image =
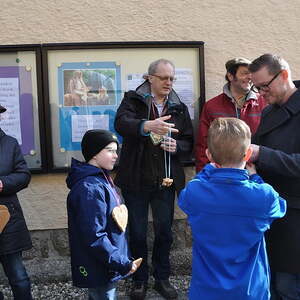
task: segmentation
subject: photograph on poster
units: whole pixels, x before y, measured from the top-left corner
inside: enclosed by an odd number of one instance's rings
[[[63,71],[64,85],[64,106],[82,106],[89,105],[87,106],[102,105],[116,105],[116,90],[115,86],[116,76],[116,69],[81,69],[65,70]]]

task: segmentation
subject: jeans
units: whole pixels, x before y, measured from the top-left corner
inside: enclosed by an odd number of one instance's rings
[[[25,268],[22,261],[22,252],[18,252],[14,253],[0,256],[0,261],[3,267],[4,272],[7,277],[12,290],[14,296],[14,300],[32,300],[31,289],[31,284]],[[1,294],[0,297],[1,300]]]
[[[165,280],[169,278],[170,274],[170,262],[169,258],[170,250],[173,241],[171,228],[172,226],[174,214],[174,207],[175,191],[173,187],[168,188],[144,189],[138,192],[122,190],[122,194],[128,209],[129,237],[129,243],[132,255],[135,259],[141,257],[144,259],[141,265],[133,275],[133,279],[136,281],[140,281],[147,282],[149,277],[148,272],[148,265],[147,260],[148,256],[147,237],[148,216],[149,204],[151,205],[153,219],[154,233],[154,241],[152,255],[153,275],[156,280]]]
[[[103,286],[95,288],[89,288],[88,290],[89,300],[113,300],[117,299],[116,296],[116,284],[114,283],[110,283],[106,286]]]
[[[272,278],[271,289],[271,300],[300,300],[300,273],[290,274],[292,273],[274,272],[276,273],[272,273],[273,279]]]

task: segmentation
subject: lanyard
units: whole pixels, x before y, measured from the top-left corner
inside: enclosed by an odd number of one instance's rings
[[[168,151],[164,150],[164,156],[165,172],[166,178],[171,178],[171,172],[170,168],[171,164],[171,156],[170,151]],[[167,135],[163,137],[171,137],[171,129],[169,129]],[[170,145],[169,143],[169,149],[167,150],[170,150]]]
[[[104,171],[102,170],[101,170],[107,182],[110,186],[113,194],[117,202],[117,204],[119,207],[121,203],[121,199],[119,194],[116,189],[112,179],[109,175],[107,177]]]

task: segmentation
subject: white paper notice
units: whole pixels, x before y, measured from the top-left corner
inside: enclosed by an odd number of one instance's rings
[[[191,119],[194,119],[194,104],[196,100],[194,95],[192,70],[187,68],[176,68],[176,75],[175,75],[177,79],[173,85],[173,87],[176,92],[179,96],[182,102],[183,102],[187,105],[190,115]]]
[[[0,78],[0,104],[4,106],[7,110],[5,113],[1,114],[1,127],[7,135],[15,137],[20,145],[22,144],[21,132],[20,119],[20,114],[19,91],[19,78]]]
[[[132,90],[136,90],[137,87],[145,81],[145,80],[142,73],[138,73],[134,74],[128,74],[127,77],[127,91]]]
[[[103,129],[108,130],[109,128],[109,115],[72,115],[72,142],[81,142],[83,136],[86,131],[92,129]]]

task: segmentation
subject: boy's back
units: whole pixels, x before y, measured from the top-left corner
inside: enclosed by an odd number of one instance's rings
[[[190,291],[190,299],[221,300],[262,300],[269,299],[269,272],[264,237],[264,233],[268,228],[273,219],[281,217],[285,214],[285,201],[278,196],[271,186],[264,184],[258,175],[253,175],[250,180],[246,170],[231,168],[216,168],[209,164],[188,185],[181,193],[179,199],[179,206],[186,212],[193,233],[193,270]]]

